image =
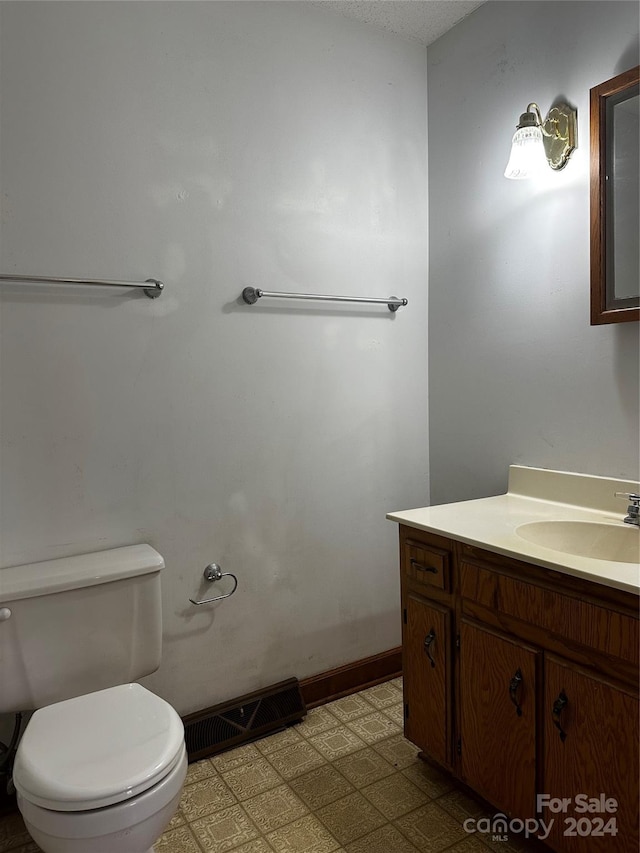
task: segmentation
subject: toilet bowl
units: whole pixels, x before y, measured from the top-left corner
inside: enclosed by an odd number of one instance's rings
[[[18,805],[29,833],[45,853],[148,853],[169,822],[178,805],[187,769],[183,727],[180,717],[170,705],[138,684],[126,684],[50,705],[35,712],[26,729],[17,752],[13,775],[18,797]]]
[[[165,564],[161,555],[146,543],[2,569],[0,592],[0,714],[35,709],[18,746],[12,776],[27,829],[44,853],[149,853],[176,810],[187,766],[182,722],[175,709],[134,681],[155,671],[160,664],[162,643],[162,602],[160,576]]]

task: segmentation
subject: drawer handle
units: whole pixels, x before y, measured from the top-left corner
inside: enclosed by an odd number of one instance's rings
[[[432,668],[435,668],[436,664],[431,651],[431,646],[436,636],[435,630],[432,627],[424,640],[424,649],[429,659]]]
[[[515,706],[517,715],[522,717],[522,709],[518,701],[517,692],[523,680],[521,669],[518,668],[509,683],[509,696],[511,701]]]
[[[431,566],[426,566],[419,563],[419,562],[412,558],[410,561],[411,566],[417,571],[430,573],[437,574],[439,570],[435,567]]]
[[[567,736],[566,732],[563,730],[561,722],[561,713],[568,703],[568,698],[564,690],[561,690],[561,692],[553,703],[552,710],[553,723],[559,731],[561,741],[564,742]]]

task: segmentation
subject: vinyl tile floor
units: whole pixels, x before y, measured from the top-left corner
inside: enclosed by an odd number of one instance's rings
[[[491,842],[491,835],[468,834],[462,826],[467,817],[491,816],[489,812],[459,789],[453,780],[417,758],[418,750],[402,736],[402,680],[395,679],[309,711],[305,719],[299,724],[255,742],[190,765],[178,812],[154,847],[155,853],[384,853],[496,853],[524,853],[540,848],[517,837]],[[30,839],[19,814],[0,819],[0,853],[39,853],[39,848]]]

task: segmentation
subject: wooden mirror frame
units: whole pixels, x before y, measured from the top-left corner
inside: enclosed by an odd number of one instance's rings
[[[607,308],[606,277],[607,264],[606,249],[607,240],[606,161],[606,99],[638,84],[640,80],[640,66],[637,66],[595,87],[590,90],[590,216],[591,268],[591,325],[635,321],[640,321],[640,306]]]

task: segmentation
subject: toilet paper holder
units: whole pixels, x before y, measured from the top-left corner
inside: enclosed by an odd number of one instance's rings
[[[190,598],[189,600],[192,604],[197,606],[222,600],[229,597],[235,593],[238,584],[237,577],[231,573],[224,573],[219,565],[215,563],[211,563],[204,568],[203,577],[209,582],[214,582],[219,580],[223,577],[229,576],[233,578],[234,585],[229,593],[199,601]]]

